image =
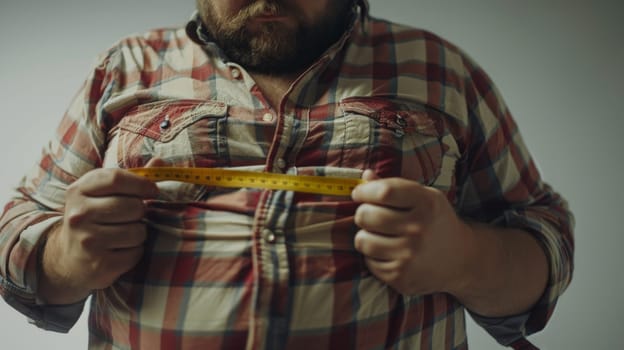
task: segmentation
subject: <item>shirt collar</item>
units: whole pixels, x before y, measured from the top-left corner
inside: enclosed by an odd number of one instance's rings
[[[197,11],[195,11],[186,26],[185,30],[187,35],[192,41],[200,46],[205,50],[217,55],[220,58],[225,61],[227,61],[227,58],[220,48],[213,41],[209,33],[205,28]]]
[[[360,12],[360,19],[363,25],[368,21],[370,8],[368,1],[369,0],[357,0],[356,4],[359,6]]]

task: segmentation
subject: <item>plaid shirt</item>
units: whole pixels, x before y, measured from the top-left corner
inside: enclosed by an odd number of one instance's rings
[[[381,177],[401,176],[441,190],[463,218],[528,230],[541,242],[550,262],[550,282],[541,300],[526,314],[503,319],[474,318],[503,344],[526,345],[524,337],[543,328],[571,277],[573,242],[571,230],[573,220],[564,200],[543,183],[506,106],[485,73],[458,48],[431,33],[368,17],[366,2],[360,2],[360,15],[347,33],[295,82],[278,109],[272,109],[244,68],[228,60],[214,44],[206,40],[200,24],[195,19],[184,29],[163,29],[124,39],[105,53],[68,110],[36,168],[25,177],[14,198],[6,207],[0,223],[0,292],[6,301],[43,328],[67,332],[82,311],[82,303],[64,306],[42,305],[37,298],[37,257],[44,233],[62,217],[66,187],[91,169],[102,167],[142,167],[156,155],[173,167],[221,167],[292,174],[325,175],[359,178],[364,169],[371,168]],[[161,197],[149,202],[147,251],[138,265],[107,289],[95,291],[91,297],[89,324],[91,348],[200,349],[466,349],[464,307],[448,293],[419,296],[400,295],[370,274],[353,244],[355,203],[348,198],[270,190],[214,188],[177,182],[159,183]]]

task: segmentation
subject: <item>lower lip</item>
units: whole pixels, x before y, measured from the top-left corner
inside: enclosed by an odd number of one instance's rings
[[[256,21],[263,22],[268,22],[285,21],[289,18],[285,16],[258,16],[260,17],[256,17],[252,18]]]

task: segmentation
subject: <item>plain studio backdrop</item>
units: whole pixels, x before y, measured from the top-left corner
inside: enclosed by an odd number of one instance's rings
[[[481,64],[500,88],[545,179],[568,199],[576,216],[576,269],[572,285],[562,297],[551,321],[543,332],[531,338],[542,349],[624,349],[622,318],[624,307],[621,296],[624,292],[621,252],[624,242],[619,219],[623,217],[621,201],[622,148],[618,138],[624,130],[624,122],[616,106],[624,100],[624,31],[620,21],[624,6],[620,0],[371,0],[372,13],[376,16],[431,30],[460,46]],[[19,179],[37,160],[42,147],[52,135],[65,109],[85,78],[96,56],[123,36],[161,26],[183,25],[194,8],[194,0],[56,0],[52,1],[0,0],[0,202],[6,203]],[[38,330],[4,303],[0,301],[0,349],[85,349],[87,340],[86,313],[67,336]],[[471,349],[501,349],[481,330],[469,321],[469,342]]]

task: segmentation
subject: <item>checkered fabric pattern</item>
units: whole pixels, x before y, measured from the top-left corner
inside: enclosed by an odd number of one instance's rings
[[[442,190],[462,218],[528,230],[540,241],[550,260],[549,285],[541,300],[516,328],[506,330],[502,343],[526,344],[523,337],[543,328],[571,277],[573,242],[572,231],[573,219],[564,200],[542,180],[506,105],[487,75],[462,51],[433,33],[369,17],[364,5],[349,31],[297,80],[277,110],[271,107],[245,68],[226,59],[214,44],[202,40],[196,20],[184,29],[162,29],[123,39],[102,56],[69,108],[37,166],[24,179],[0,220],[0,295],[43,328],[66,331],[80,314],[82,306],[44,306],[37,302],[37,251],[45,231],[62,217],[66,187],[91,169],[142,167],[156,156],[172,167],[219,167],[282,173],[359,178],[365,169],[372,169],[381,177],[401,176]],[[373,277],[353,244],[355,203],[348,198],[274,190],[216,188],[176,182],[162,182],[160,197],[149,202],[147,217],[149,232],[145,255],[138,265],[107,289],[94,291],[89,309],[90,349],[467,349],[464,307],[448,294],[403,296]]]

